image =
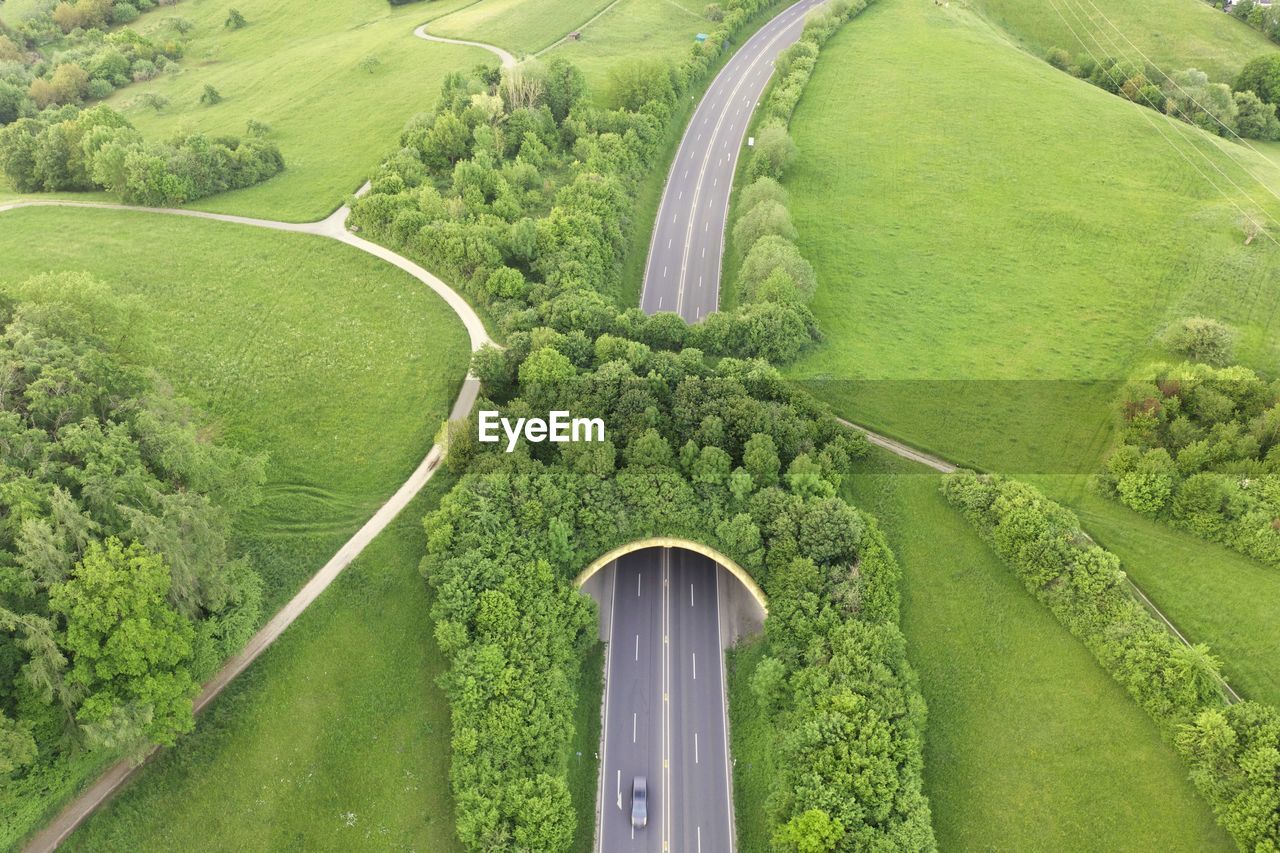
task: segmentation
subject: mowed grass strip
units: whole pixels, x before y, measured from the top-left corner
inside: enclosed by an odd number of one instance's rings
[[[939,478],[912,464],[876,450],[847,477],[846,496],[882,520],[903,572],[903,628],[929,709],[925,754],[925,792],[930,797],[935,830],[941,850],[1229,850],[1233,847],[1187,779],[1187,770],[1147,716],[993,554],[938,492]]]
[[[157,214],[81,209],[34,208],[0,213],[0,288],[46,271],[85,271],[144,303],[155,368],[210,417],[213,436],[237,448],[270,455],[263,503],[240,516],[235,529],[236,547],[249,556],[266,581],[266,613],[273,611],[333,554],[399,486],[426,454],[465,374],[469,357],[465,330],[443,301],[414,278],[356,249],[320,238]]]
[[[92,851],[247,850],[458,850],[448,780],[450,729],[447,703],[435,680],[445,670],[429,618],[430,593],[417,568],[426,546],[420,521],[452,484],[439,473],[426,488],[295,624],[200,717],[196,730],[158,758],[67,841],[64,849]]]
[[[1016,48],[963,6],[881,0],[827,43],[791,127],[800,153],[786,180],[802,249],[817,270],[818,290],[813,306],[827,339],[789,369],[793,377],[824,383],[816,389],[843,414],[959,460],[1009,473],[1092,469],[1107,443],[1113,388],[1088,382],[1121,378],[1155,354],[1154,335],[1169,321],[1196,313],[1215,317],[1240,329],[1239,353],[1246,364],[1274,372],[1279,365],[1280,248],[1265,238],[1245,247],[1237,208],[1266,210],[1279,223],[1280,205],[1235,163],[1242,162],[1280,189],[1280,172],[1266,159],[1075,80]],[[1224,198],[1182,155],[1214,174],[1201,153],[1242,187]],[[1035,386],[1013,387],[954,380],[1036,380]],[[890,380],[908,380],[869,388],[847,380]]]
[[[240,30],[224,27],[229,5],[217,0],[191,0],[144,15],[135,26],[144,32],[171,32],[171,18],[183,18],[192,23],[189,47],[178,72],[120,89],[106,103],[124,113],[147,137],[161,139],[183,131],[242,135],[250,118],[267,124],[286,161],[286,172],[260,185],[205,199],[194,205],[201,209],[292,221],[320,219],[340,205],[368,176],[390,149],[408,118],[433,107],[444,76],[451,70],[497,59],[481,49],[426,42],[413,36],[413,29],[428,18],[458,8],[467,0],[447,0],[399,6],[368,0],[235,0],[249,24]],[[135,102],[141,94],[153,92],[169,100],[160,112]],[[224,99],[213,107],[200,104],[205,85],[213,85]]]
[[[1059,46],[1074,55],[1099,51],[1103,45],[1115,54],[1140,59],[1144,55],[1166,73],[1193,67],[1206,71],[1217,81],[1230,83],[1246,60],[1278,49],[1262,33],[1201,0],[1106,0],[976,0],[975,7],[992,23],[1010,32],[1031,51],[1040,54]]]
[[[576,0],[572,2],[546,2],[542,0],[479,0],[437,20],[428,29],[434,35],[485,42],[505,48],[517,55],[530,54],[547,47],[582,26],[614,0]]]

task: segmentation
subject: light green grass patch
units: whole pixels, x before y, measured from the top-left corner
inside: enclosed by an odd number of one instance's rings
[[[846,496],[880,518],[904,573],[902,625],[928,707],[925,758],[925,791],[931,802],[935,832],[941,850],[1229,850],[1233,847],[1187,779],[1187,770],[1145,714],[995,556],[938,492],[939,476],[876,449],[847,479]]]
[[[358,250],[323,238],[266,231],[237,225],[154,214],[63,208],[36,208],[0,213],[0,287],[48,271],[87,271],[123,293],[138,294],[145,300],[156,369],[209,416],[218,439],[243,450],[270,454],[263,503],[241,515],[235,530],[237,547],[249,555],[267,582],[267,608],[274,609],[331,555],[389,497],[426,454],[469,364],[464,328],[441,299],[412,277]]]
[[[286,172],[263,184],[206,199],[193,206],[209,210],[296,221],[317,220],[333,210],[366,179],[394,142],[407,119],[434,106],[444,75],[451,70],[497,59],[481,49],[426,42],[413,36],[413,29],[426,19],[458,7],[466,0],[447,0],[393,7],[374,0],[331,0],[322,4],[303,0],[236,0],[249,25],[236,31],[224,27],[229,4],[217,0],[192,0],[146,15],[137,23],[143,32],[167,31],[170,18],[184,17],[195,25],[179,72],[119,90],[106,103],[122,111],[147,136],[160,139],[182,131],[243,135],[249,118],[268,123],[286,161]],[[139,95],[154,91],[170,100],[161,112],[134,103]],[[206,84],[213,85],[225,100],[207,107],[198,102]],[[360,66],[368,56],[378,61],[371,71]]]
[[[306,613],[200,717],[196,730],[159,758],[68,841],[66,849],[104,851],[233,850],[457,850],[448,777],[450,728],[447,702],[435,681],[445,668],[428,619],[431,595],[417,569],[426,546],[420,520],[451,484],[439,474]]]
[[[1265,238],[1243,246],[1240,209],[1264,209],[1280,224],[1280,204],[1237,163],[1280,188],[1280,171],[1268,160],[1075,80],[1002,41],[987,24],[960,6],[881,0],[827,43],[791,127],[800,153],[786,180],[802,250],[817,270],[818,290],[813,307],[827,338],[788,370],[794,378],[823,382],[815,389],[846,415],[962,461],[1009,473],[1091,470],[1107,445],[1113,386],[1087,382],[1122,378],[1155,353],[1153,337],[1169,321],[1196,313],[1215,317],[1241,329],[1239,352],[1247,364],[1272,372],[1279,366],[1280,248]],[[1197,169],[1213,174],[1226,193],[1217,191]],[[1231,188],[1213,167],[1221,168],[1241,189]],[[847,380],[930,380],[864,384]]]
[[[435,21],[428,29],[433,35],[486,42],[505,48],[518,56],[533,53],[548,47],[569,33],[577,30],[614,0],[581,0],[549,3],[538,0],[480,0]]]
[[[1074,56],[1088,51],[1153,63],[1166,73],[1193,67],[1206,71],[1215,79],[1229,84],[1247,59],[1278,49],[1262,33],[1199,0],[1011,0],[974,0],[974,6],[994,25],[1004,28],[1038,55],[1053,47],[1062,47]]]
[[[679,62],[687,56],[693,47],[695,36],[713,26],[685,0],[620,0],[615,5],[584,29],[579,41],[564,41],[542,56],[545,60],[560,55],[577,64],[586,76],[591,93],[599,103],[606,92],[609,70],[620,62],[634,60]]]

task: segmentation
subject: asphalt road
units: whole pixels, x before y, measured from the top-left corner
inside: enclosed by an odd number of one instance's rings
[[[609,571],[614,572],[609,599],[609,634],[598,849],[604,853],[619,851],[680,851],[718,853],[734,849],[718,596],[719,568],[706,557],[677,549],[651,549],[624,556]],[[640,830],[631,826],[632,780],[642,774],[648,781],[648,825]]]
[[[746,146],[746,133],[750,118],[769,80],[776,57],[800,37],[806,14],[825,0],[799,0],[755,33],[734,55],[715,78],[692,117],[672,165],[656,219],[647,262],[640,306],[646,313],[677,312],[688,322],[695,323],[717,308],[725,228],[733,179],[739,156]]]

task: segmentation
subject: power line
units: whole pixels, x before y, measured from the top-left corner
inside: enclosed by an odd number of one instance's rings
[[[1165,133],[1153,119],[1147,115],[1147,108],[1138,105],[1138,110],[1151,127],[1211,186],[1246,219],[1255,218],[1243,209],[1236,200],[1227,193],[1174,142]],[[1063,14],[1056,0],[1048,0],[1055,12],[1072,33],[1094,62],[1103,67],[1097,55],[1090,50],[1087,43]],[[1248,194],[1224,173],[1219,166],[1193,143],[1189,143],[1196,152],[1218,171],[1238,190],[1248,199]],[[1261,233],[1280,248],[1280,243],[1266,229],[1262,229]],[[1090,37],[1099,48],[1105,50],[1099,41],[1090,34]],[[1112,83],[1117,80],[1112,76]],[[1072,14],[1079,18],[1073,10]]]

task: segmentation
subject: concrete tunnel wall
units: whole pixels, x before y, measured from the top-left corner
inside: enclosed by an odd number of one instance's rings
[[[584,569],[574,580],[575,587],[580,588],[595,574],[603,568],[626,554],[654,547],[679,548],[700,554],[718,563],[740,581],[759,605],[767,616],[768,610],[767,600],[763,592],[750,575],[736,562],[720,552],[693,540],[673,537],[651,537],[646,539],[638,540],[617,547],[600,556]]]

